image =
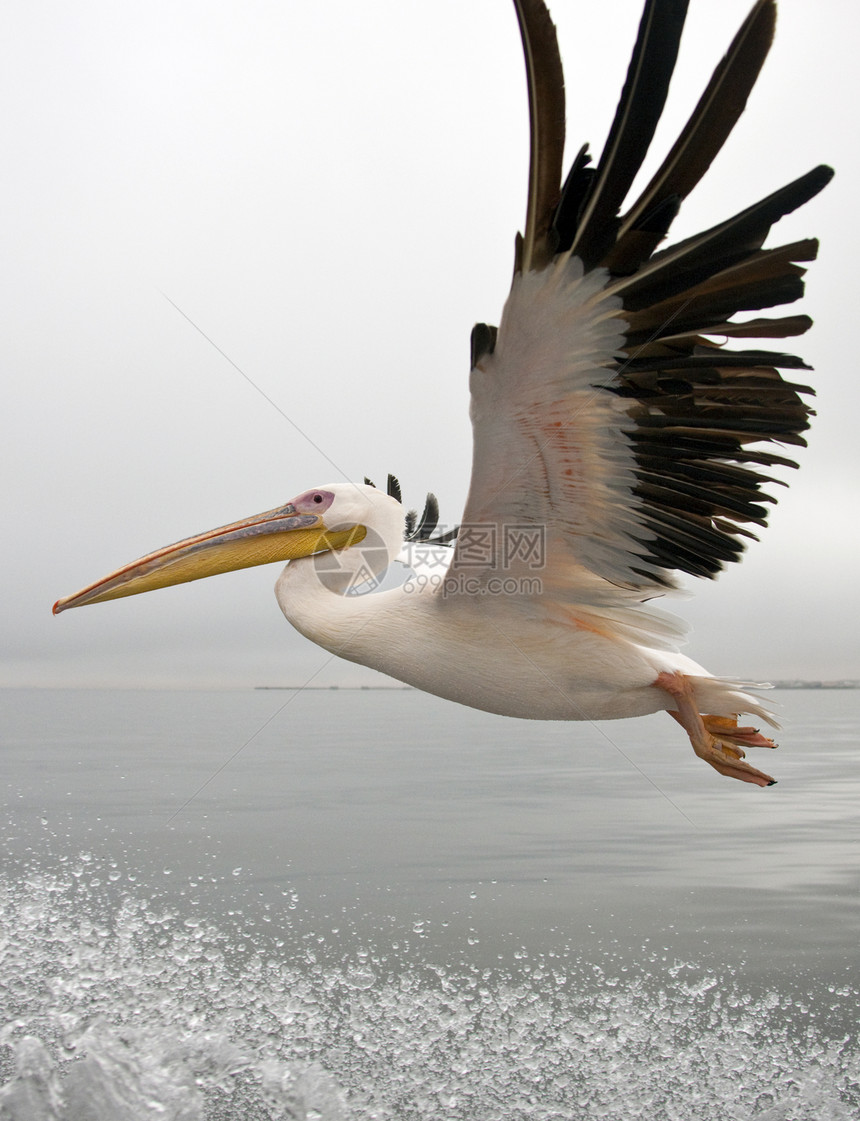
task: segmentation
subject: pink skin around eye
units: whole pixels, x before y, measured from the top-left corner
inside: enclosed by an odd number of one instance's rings
[[[330,507],[334,499],[334,493],[324,490],[311,490],[302,494],[293,500],[292,504],[298,512],[305,513],[322,514]]]

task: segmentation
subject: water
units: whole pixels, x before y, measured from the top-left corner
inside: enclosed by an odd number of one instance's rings
[[[700,763],[665,716],[596,726],[523,723],[474,713],[411,691],[1,692],[4,869],[0,887],[0,1119],[22,1121],[222,1121],[586,1120],[825,1121],[860,1117],[859,978],[857,970],[860,692],[782,692],[783,748],[766,760],[780,784],[764,791],[722,779]]]

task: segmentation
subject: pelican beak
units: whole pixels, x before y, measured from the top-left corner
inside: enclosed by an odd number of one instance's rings
[[[367,532],[362,525],[330,532],[321,516],[298,512],[291,503],[283,506],[184,540],[156,551],[115,571],[72,595],[59,599],[53,606],[54,615],[70,608],[133,595],[238,569],[310,556],[315,553],[348,547],[361,541]]]

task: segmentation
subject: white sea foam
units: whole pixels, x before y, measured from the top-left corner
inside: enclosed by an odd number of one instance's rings
[[[753,994],[732,977],[689,962],[653,958],[634,964],[608,947],[602,956],[522,955],[514,965],[490,969],[397,956],[388,945],[369,945],[340,956],[297,922],[293,938],[250,947],[240,929],[191,918],[166,902],[121,890],[114,866],[70,858],[58,875],[35,871],[12,883],[0,880],[0,991],[2,998],[0,1120],[5,1121],[456,1121],[747,1121],[850,1121],[859,1111],[860,1057],[855,1038],[818,1027],[814,1009],[857,1010],[858,992],[849,985],[804,995],[768,986]]]

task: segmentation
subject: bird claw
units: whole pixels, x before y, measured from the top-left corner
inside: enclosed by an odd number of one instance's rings
[[[698,745],[691,735],[690,737],[695,753],[724,776],[734,778],[763,787],[774,785],[777,780],[745,762],[745,754],[742,749],[725,739],[707,734],[704,744]]]
[[[678,711],[670,710],[670,714],[683,726],[689,737],[695,753],[722,775],[764,787],[774,785],[776,780],[745,762],[745,752],[740,745],[776,748],[776,744],[753,728],[738,727],[736,718],[699,714],[689,680],[683,673],[660,673],[654,684],[671,695],[676,702]]]
[[[774,749],[778,746],[772,739],[761,734],[758,729],[750,727],[737,727],[737,717],[723,717],[703,714],[702,718],[706,731],[719,740],[728,741],[733,744]]]

